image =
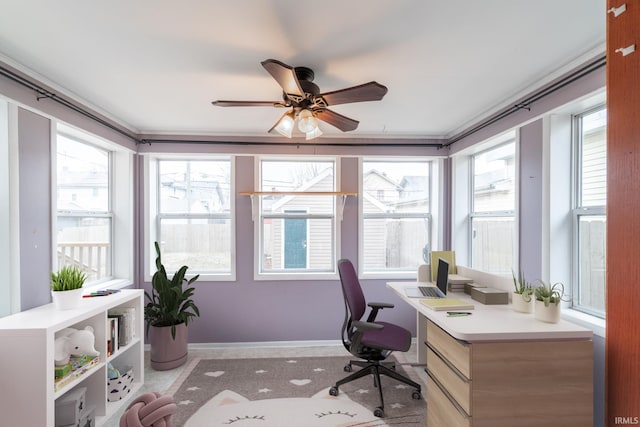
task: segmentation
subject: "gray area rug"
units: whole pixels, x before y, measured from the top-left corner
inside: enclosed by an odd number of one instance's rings
[[[374,387],[371,375],[341,386],[338,397],[329,396],[329,389],[338,380],[348,375],[343,369],[349,359],[345,357],[299,357],[293,358],[211,359],[194,359],[169,391],[174,397],[178,410],[172,421],[173,426],[203,427],[216,426],[310,427],[319,426],[336,427],[425,426],[426,405],[423,399],[415,400],[411,397],[413,389],[390,378],[382,377],[382,384],[385,406],[385,418],[376,418],[372,412],[379,404],[378,390]],[[406,375],[406,371],[398,363],[396,370]]]

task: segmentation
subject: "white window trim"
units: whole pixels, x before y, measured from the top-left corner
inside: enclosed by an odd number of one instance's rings
[[[231,155],[181,154],[144,154],[143,159],[143,189],[145,196],[144,211],[143,250],[144,280],[150,283],[155,272],[155,249],[152,243],[157,240],[156,218],[158,213],[157,208],[157,160],[195,160],[202,161],[229,160],[231,181],[230,186],[230,224],[231,230],[230,253],[230,273],[201,273],[198,282],[205,282],[236,281],[236,239],[235,226],[236,222],[235,189],[235,156]],[[191,277],[188,271],[187,277]]]
[[[99,289],[117,289],[133,285],[134,257],[134,246],[133,183],[134,171],[133,166],[134,152],[124,147],[52,119],[51,127],[52,143],[52,154],[51,158],[52,166],[52,194],[56,195],[57,183],[57,134],[62,133],[84,143],[90,144],[110,152],[110,209],[113,215],[111,231],[112,246],[111,244],[112,275],[110,279],[92,282],[82,287],[89,291]],[[52,265],[57,265],[57,233],[52,232]],[[56,230],[57,207],[55,206],[57,197],[52,197],[52,230]]]
[[[363,182],[362,178],[363,162],[368,161],[395,161],[430,162],[431,167],[430,174],[429,220],[430,226],[429,234],[431,250],[435,250],[443,245],[444,233],[441,226],[444,206],[444,192],[442,188],[444,169],[442,165],[445,157],[382,156],[378,157],[370,156],[364,156],[358,158],[358,194],[364,194]],[[358,270],[360,279],[417,279],[417,269],[413,271],[402,270],[368,271],[364,270],[364,234],[363,197],[358,197]]]
[[[254,272],[253,277],[254,281],[293,281],[338,280],[339,276],[336,268],[337,262],[340,258],[341,232],[341,217],[338,205],[339,201],[336,196],[334,203],[333,221],[334,219],[334,240],[332,249],[334,256],[334,271],[321,272],[317,271],[303,272],[294,272],[288,273],[280,271],[274,272],[260,272],[260,262],[262,255],[261,227],[262,215],[262,199],[257,195],[254,225]],[[335,190],[341,189],[341,160],[339,157],[327,156],[319,157],[297,156],[256,156],[254,164],[254,173],[255,181],[254,188],[261,190],[261,161],[266,160],[297,161],[301,162],[308,161],[330,161],[334,163],[334,180]],[[325,214],[321,216],[326,216],[329,214]]]

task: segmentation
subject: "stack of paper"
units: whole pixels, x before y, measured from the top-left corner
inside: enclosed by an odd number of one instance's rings
[[[445,298],[435,298],[421,299],[420,303],[432,309],[437,311],[446,310],[469,310],[474,309],[474,305],[471,303],[458,299],[458,298],[447,297]]]

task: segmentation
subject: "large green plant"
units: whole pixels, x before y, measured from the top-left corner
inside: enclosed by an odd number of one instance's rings
[[[156,271],[153,276],[151,293],[144,292],[148,302],[144,308],[145,319],[148,333],[150,326],[162,327],[171,326],[172,336],[175,340],[176,325],[183,323],[187,326],[191,319],[200,315],[199,310],[192,299],[195,289],[189,286],[198,279],[199,274],[189,279],[185,278],[188,267],[183,265],[172,278],[168,278],[166,270],[162,263],[159,244],[155,241],[156,259]]]
[[[77,267],[68,265],[63,267],[57,272],[51,272],[50,286],[53,291],[65,291],[79,289],[82,287],[87,277],[85,273]]]

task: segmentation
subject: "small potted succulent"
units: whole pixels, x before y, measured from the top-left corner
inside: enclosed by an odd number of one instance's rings
[[[545,282],[542,280],[537,280],[538,286],[536,286],[534,290],[535,300],[535,318],[542,321],[550,323],[557,323],[560,319],[560,302],[564,300],[564,285],[560,281],[553,284]]]
[[[56,272],[51,272],[50,284],[53,302],[56,308],[63,310],[72,309],[78,306],[82,299],[83,287],[87,277],[84,271],[76,266],[70,265],[66,265]]]
[[[514,311],[525,313],[532,313],[534,306],[534,288],[532,284],[526,281],[523,271],[516,277],[515,273],[512,271],[513,282],[515,290],[512,293],[512,307]]]

